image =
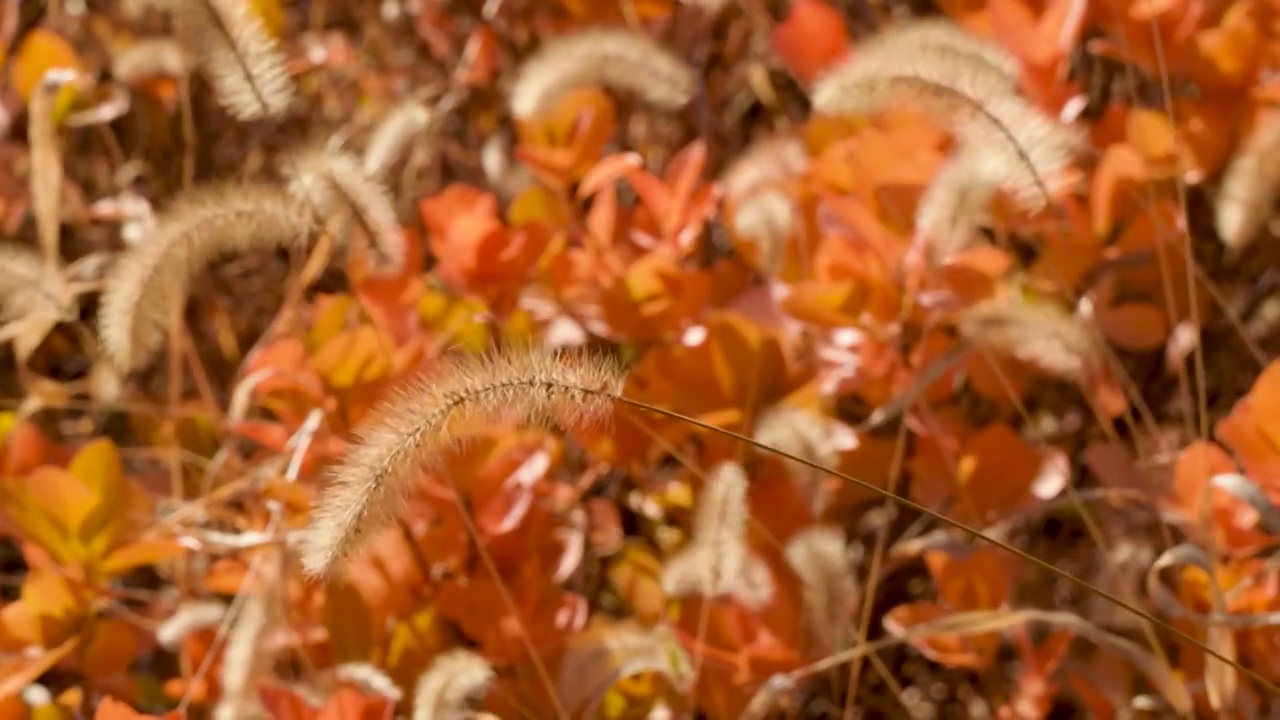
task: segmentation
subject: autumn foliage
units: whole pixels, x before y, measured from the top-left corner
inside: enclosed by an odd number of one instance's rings
[[[0,720],[774,717],[1128,717],[1142,708],[1159,716],[1273,717],[1280,707],[1280,361],[1275,202],[1280,195],[1280,7],[1268,0],[836,2],[832,0],[596,0],[292,3],[275,0],[6,4],[0,11],[0,485]]]

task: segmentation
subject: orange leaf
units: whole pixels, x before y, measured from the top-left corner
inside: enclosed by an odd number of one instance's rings
[[[34,654],[23,654],[7,660],[0,660],[0,698],[7,698],[20,692],[70,655],[79,645],[80,637],[70,637],[55,648]]]
[[[1101,309],[1097,314],[1097,322],[1107,338],[1121,348],[1133,352],[1146,352],[1158,349],[1163,346],[1169,334],[1169,326],[1167,317],[1163,309],[1146,302],[1122,303]]]
[[[80,667],[89,679],[100,681],[127,671],[134,660],[139,648],[138,631],[124,621],[112,618],[99,619],[92,624],[92,629],[81,649]]]
[[[786,18],[771,33],[771,45],[793,74],[803,83],[809,83],[848,52],[849,40],[844,19],[841,13],[823,0],[793,0]]]
[[[1090,213],[1093,223],[1093,231],[1096,236],[1103,237],[1110,235],[1119,219],[1126,217],[1142,207],[1142,199],[1152,177],[1142,154],[1131,145],[1121,143],[1108,146],[1093,175],[1090,197]]]
[[[930,633],[910,639],[910,644],[928,658],[949,667],[964,668],[979,671],[986,669],[990,664],[998,644],[998,636],[991,634],[965,637],[952,633]],[[943,619],[951,613],[939,605],[929,602],[916,602],[897,606],[884,615],[883,624],[889,633],[901,636],[916,626]]]
[[[1032,499],[1032,487],[1043,467],[1046,458],[1038,449],[1025,442],[1018,433],[1004,423],[993,423],[982,428],[965,439],[960,456],[955,464],[955,471],[944,470],[942,477],[922,477],[922,490],[932,483],[945,487],[950,484],[958,499],[954,515],[980,523],[991,522]]]
[[[667,599],[660,582],[661,564],[648,549],[637,544],[628,546],[613,559],[607,572],[609,584],[622,600],[628,604],[640,621],[649,623],[658,621],[665,609]]]
[[[385,698],[363,694],[351,687],[344,686],[337,689],[329,698],[325,705],[315,717],[315,720],[391,720],[394,714],[395,705]]]
[[[1236,464],[1228,454],[1212,442],[1197,440],[1187,445],[1179,455],[1174,468],[1171,492],[1173,504],[1199,533],[1213,537],[1217,547],[1237,553],[1251,552],[1267,542],[1267,537],[1257,529],[1258,513],[1243,500],[1224,489],[1209,485],[1213,475],[1237,472]],[[1202,510],[1202,502],[1209,505]]]
[[[16,89],[24,102],[28,102],[39,82],[49,70],[64,69],[84,72],[84,63],[74,48],[66,39],[55,33],[38,26],[29,32],[16,52],[10,70],[12,80]]]
[[[501,58],[499,41],[492,29],[485,24],[473,30],[463,48],[462,57],[469,60],[465,66],[467,71],[460,78],[462,83],[470,87],[486,87],[492,83],[500,67]]]
[[[0,612],[0,636],[17,642],[24,646],[53,647],[72,637],[85,612],[83,605],[75,590],[56,570],[31,570],[23,580],[18,601],[5,606]]]
[[[28,420],[18,420],[16,414],[11,413],[0,413],[0,428],[3,432],[3,439],[0,443],[0,478],[14,478],[24,476],[36,468],[50,461],[50,456],[59,448],[47,438],[36,424]]]
[[[615,109],[611,97],[599,88],[582,88],[566,93],[553,109],[534,119],[516,124],[521,142],[515,150],[515,156],[528,165],[532,171],[555,188],[564,188],[583,177],[599,159],[614,132],[615,124]]]
[[[172,711],[162,716],[158,716],[140,713],[124,702],[108,696],[101,701],[96,708],[93,720],[180,720],[185,716],[179,711]]]
[[[957,556],[941,550],[930,550],[925,553],[925,563],[938,588],[943,605],[956,612],[996,609],[1003,605],[1008,595],[1008,582],[1005,569],[998,551],[982,545],[964,556]]]
[[[1219,421],[1215,429],[1215,436],[1225,445],[1235,452],[1246,472],[1255,481],[1280,484],[1280,417],[1276,416],[1280,408],[1280,361],[1272,361],[1258,377],[1247,395],[1235,404],[1228,416]]]

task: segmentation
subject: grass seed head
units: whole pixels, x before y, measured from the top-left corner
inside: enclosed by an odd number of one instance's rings
[[[251,251],[304,246],[311,239],[313,224],[311,212],[276,186],[260,183],[205,185],[176,198],[157,218],[150,235],[129,248],[119,257],[106,277],[98,315],[100,339],[107,356],[118,369],[126,372],[139,369],[153,358],[166,339],[173,304],[185,303],[192,279],[218,257]]]
[[[691,101],[697,91],[698,79],[691,66],[645,33],[624,28],[598,27],[548,39],[520,66],[510,93],[511,112],[517,119],[528,119],[548,110],[566,93],[585,86],[598,86],[634,94],[650,105],[661,110],[677,111]]]
[[[284,56],[249,0],[173,0],[170,4],[183,32],[193,47],[199,63],[213,88],[216,99],[234,118],[243,121],[279,117],[287,111],[296,97],[296,89]]]
[[[312,576],[329,573],[358,548],[369,532],[385,527],[399,507],[418,468],[433,468],[473,430],[495,422],[513,420],[532,425],[578,427],[607,419],[612,409],[612,399],[621,392],[625,374],[612,360],[596,354],[569,354],[528,347],[490,351],[484,355],[452,354],[440,360],[432,372],[393,395],[357,433],[357,439],[342,462],[332,470],[330,482],[313,513],[313,519],[302,548],[304,566]]]

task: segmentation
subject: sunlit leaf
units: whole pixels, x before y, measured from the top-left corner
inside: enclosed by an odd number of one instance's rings
[[[771,33],[771,43],[775,52],[782,57],[788,68],[803,82],[810,82],[822,71],[828,68],[848,51],[849,40],[843,15],[824,0],[796,0],[791,3],[787,16]]]

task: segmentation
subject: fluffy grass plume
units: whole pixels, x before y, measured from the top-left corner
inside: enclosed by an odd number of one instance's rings
[[[816,80],[811,97],[815,110],[832,115],[859,115],[881,111],[900,101],[915,105],[956,134],[963,149],[973,150],[981,161],[984,177],[993,178],[1030,211],[1039,211],[1047,204],[1046,181],[1066,169],[1085,144],[1083,133],[1057,121],[1012,92],[1008,77],[981,57],[941,46],[931,45],[901,48],[889,42],[855,54]]]
[[[982,153],[972,150],[962,150],[941,168],[920,198],[915,211],[915,227],[917,235],[923,239],[930,252],[931,260],[939,261],[954,253],[975,245],[980,239],[979,228],[991,221],[991,205],[999,190],[1000,177],[991,175],[992,163],[984,161]]]
[[[348,684],[356,687],[367,693],[375,694],[386,698],[396,703],[401,702],[404,693],[391,677],[375,665],[365,662],[350,662],[335,666],[327,673],[335,682]]]
[[[137,370],[150,361],[166,341],[172,304],[185,302],[192,278],[221,256],[249,251],[306,245],[314,223],[309,209],[274,185],[255,183],[208,185],[176,198],[157,218],[151,234],[123,252],[106,278],[99,311],[99,333],[106,355],[117,368],[126,372]]]
[[[598,27],[548,39],[518,69],[510,95],[510,109],[517,119],[528,119],[551,108],[565,93],[584,86],[597,86],[632,93],[658,109],[670,111],[678,110],[689,102],[697,91],[697,75],[689,64],[644,33],[620,27]]]
[[[125,84],[134,84],[151,79],[165,77],[184,77],[189,73],[192,66],[192,59],[184,47],[173,38],[163,37],[141,39],[117,52],[112,56],[111,75]]]
[[[1018,60],[998,44],[980,38],[968,32],[951,20],[943,18],[915,18],[880,30],[877,34],[858,45],[857,52],[909,52],[918,47],[930,47],[964,55],[978,60],[987,65],[994,74],[993,79],[1004,78],[1010,91],[1016,88],[1021,70]]]
[[[771,572],[765,563],[751,552],[747,543],[749,512],[747,501],[747,478],[741,465],[733,462],[724,462],[711,469],[695,514],[692,535],[688,544],[664,563],[661,578],[662,588],[671,597],[697,595],[707,598],[731,597],[746,609],[758,609],[768,604],[773,598],[775,588]]]
[[[213,88],[217,102],[238,120],[246,121],[281,116],[288,110],[296,95],[296,88],[288,70],[285,58],[260,17],[249,0],[173,0],[170,4],[184,34],[193,47],[200,66]]]
[[[785,546],[785,555],[788,563],[800,578],[804,610],[811,634],[828,651],[842,649],[852,628],[851,619],[858,602],[857,586],[851,570],[844,531],[833,526],[814,526],[798,532]]]
[[[1028,301],[1014,298],[998,298],[980,302],[961,312],[957,325],[960,335],[972,343],[1025,362],[1060,378],[1081,383],[1087,383],[1104,362],[1102,342],[1089,324],[1080,317],[1052,303]]]
[[[406,101],[391,109],[377,124],[370,133],[363,152],[362,168],[366,176],[373,178],[381,177],[404,155],[415,139],[430,128],[433,118],[431,109],[420,101]]]
[[[580,426],[607,419],[612,409],[611,397],[621,392],[625,374],[613,361],[596,354],[570,354],[526,346],[473,355],[460,353],[444,356],[431,371],[384,403],[357,433],[357,441],[331,473],[331,481],[313,511],[312,523],[302,542],[301,553],[305,570],[314,577],[330,573],[358,548],[367,533],[384,527],[398,509],[418,468],[435,466],[475,428],[506,419],[532,425]]]
[[[440,654],[420,676],[415,685],[412,720],[462,720],[473,715],[468,710],[468,705],[483,694],[495,678],[494,668],[480,655],[468,649],[456,648]]]
[[[721,178],[725,198],[732,208],[730,222],[735,234],[754,243],[758,250],[756,261],[763,270],[772,274],[780,270],[784,261],[786,244],[793,232],[798,214],[795,201],[788,192],[797,177],[804,173],[809,162],[806,146],[798,136],[780,135],[755,142],[729,166]]]
[[[809,408],[778,405],[763,412],[756,423],[754,439],[765,445],[808,460],[823,467],[834,467],[840,460],[834,437],[833,423],[825,416]],[[822,485],[826,474],[793,460],[787,460],[786,463],[793,478],[810,500],[814,514],[820,514],[830,502],[829,494]]]
[[[389,266],[402,269],[405,259],[405,244],[391,192],[378,180],[365,173],[361,159],[351,153],[340,149],[327,147],[310,149],[291,154],[285,166],[285,172],[288,177],[287,187],[290,194],[319,213],[322,220],[332,217],[351,218],[363,227],[373,241],[382,259]]]
[[[1254,241],[1269,218],[1280,190],[1280,111],[1268,111],[1261,115],[1230,162],[1224,174],[1216,208],[1216,232],[1232,258],[1237,256]]]
[[[47,264],[38,252],[32,247],[9,242],[0,242],[0,322],[8,322],[28,318],[43,318],[51,321],[74,318],[76,307],[71,290],[62,274]]]

